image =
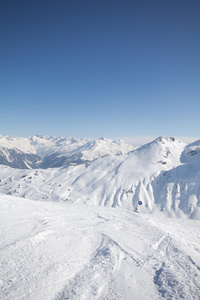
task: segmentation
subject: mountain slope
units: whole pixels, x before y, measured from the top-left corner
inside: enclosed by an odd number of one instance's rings
[[[138,210],[138,200],[142,201],[140,208],[140,213],[156,213],[160,211],[168,216],[175,217],[200,219],[200,160],[182,163],[182,155],[185,150],[185,144],[172,138],[159,138],[154,141],[125,155],[101,158],[87,164],[44,170],[14,170],[1,166],[1,178],[0,193],[16,195],[32,199],[58,200],[102,206],[119,207],[132,210]]]
[[[183,163],[186,162],[194,162],[199,160],[200,158],[200,140],[198,140],[186,146],[182,154],[181,160]]]
[[[28,169],[37,168],[41,161],[41,158],[37,155],[29,153],[25,153],[20,150],[16,148],[10,149],[3,147],[1,147],[0,150],[0,163],[1,165],[5,165],[19,169]]]

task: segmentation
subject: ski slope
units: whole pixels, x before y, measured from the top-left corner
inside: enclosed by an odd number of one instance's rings
[[[200,291],[200,221],[184,219],[173,219],[157,216],[140,214],[122,209],[99,207],[63,202],[48,202],[34,201],[17,197],[0,195],[0,266],[0,298],[6,300],[14,299],[19,300],[47,300],[51,299],[58,300],[68,299],[73,300],[85,299],[90,300],[111,300],[181,299],[199,299]]]

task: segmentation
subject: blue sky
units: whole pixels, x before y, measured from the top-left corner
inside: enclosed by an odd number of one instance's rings
[[[41,134],[61,136],[98,137],[103,136],[113,138],[140,136],[178,136],[199,137],[200,118],[200,0],[140,0],[135,1],[117,0],[41,0],[11,1],[7,0],[0,3],[0,135],[26,136]]]

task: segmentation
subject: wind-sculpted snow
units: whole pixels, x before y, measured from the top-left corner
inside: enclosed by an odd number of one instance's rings
[[[85,299],[90,300],[111,300],[184,299],[199,299],[200,291],[200,258],[199,221],[191,220],[178,220],[156,217],[140,214],[125,210],[66,203],[43,202],[2,195],[0,201],[0,298],[6,300],[14,299],[19,300],[62,300],[66,299],[75,300]]]

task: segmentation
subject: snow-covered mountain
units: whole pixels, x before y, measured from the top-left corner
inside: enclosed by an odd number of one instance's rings
[[[160,137],[154,141],[126,154],[117,156],[109,156],[98,159],[92,162],[74,166],[67,166],[62,168],[30,170],[15,170],[1,165],[1,181],[0,192],[6,194],[10,194],[32,199],[61,200],[72,202],[114,207],[119,207],[131,210],[138,210],[138,200],[143,201],[139,211],[146,213],[155,213],[161,210],[165,215],[184,218],[186,217],[200,219],[200,170],[199,141],[188,145],[180,141],[173,138],[164,138]]]
[[[134,147],[125,143],[124,141],[120,140],[116,141],[103,138],[96,139],[84,138],[63,138],[44,136],[39,135],[28,138],[23,138],[4,136],[0,136],[0,164],[6,165],[15,168],[27,169],[44,168],[51,168],[64,166],[72,163],[79,164],[92,161],[98,158],[113,155],[119,155],[124,154],[134,149]]]
[[[17,139],[3,139],[2,147],[10,160],[16,160],[19,164],[21,155],[21,168],[13,168],[1,163],[0,168],[0,299],[59,300],[67,299],[74,300],[84,299],[93,300],[123,300],[200,299],[200,242],[199,238],[200,214],[200,141],[187,145],[173,138],[159,138],[137,149],[129,151],[125,144],[124,155],[117,151],[119,144],[102,139],[95,140],[60,140],[55,142],[56,138],[36,137],[21,141]],[[30,154],[39,157],[34,166],[39,166],[38,161],[59,152],[66,156],[66,151],[71,154],[81,153],[82,164],[68,164],[64,167],[43,169],[26,169],[32,167]],[[143,202],[139,207],[138,201]],[[24,152],[27,156],[25,160]]]

